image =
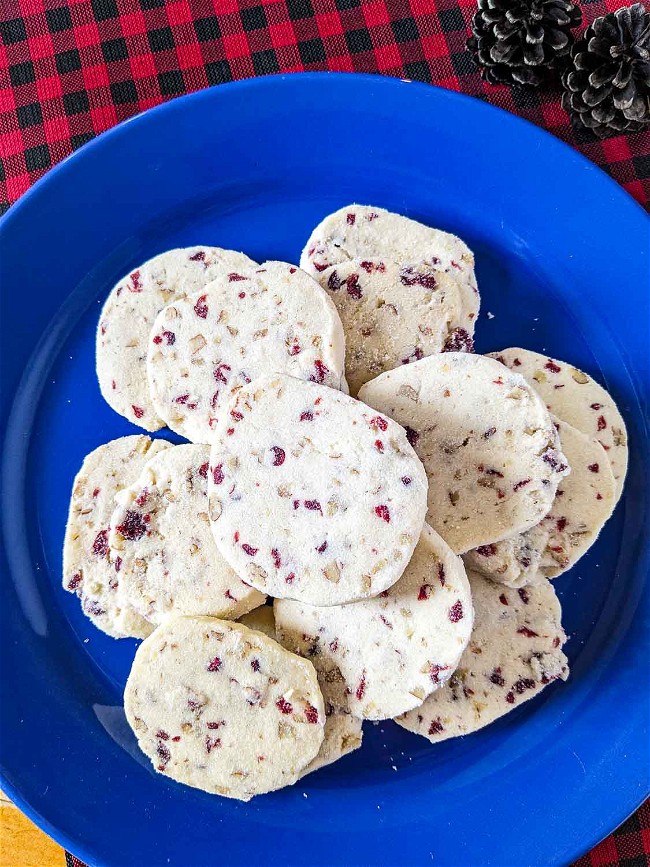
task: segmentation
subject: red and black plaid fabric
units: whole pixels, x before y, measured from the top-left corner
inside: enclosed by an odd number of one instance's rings
[[[599,141],[587,131],[575,132],[560,105],[558,90],[531,91],[520,88],[494,87],[483,83],[464,45],[476,0],[239,0],[0,0],[0,214],[51,166],[97,134],[124,119],[174,96],[241,78],[302,70],[330,70],[378,73],[428,82],[479,97],[524,117],[570,143],[611,174],[645,207],[650,207],[650,131]],[[646,867],[650,862],[650,807],[648,803],[609,838],[577,862],[578,867]],[[581,0],[585,23],[622,5],[620,0]],[[68,855],[68,867],[84,866]]]
[[[559,103],[559,92],[490,86],[483,83],[464,45],[476,0],[239,0],[0,0],[0,214],[52,165],[99,132],[132,115],[179,94],[246,77],[307,69],[373,72],[421,80],[480,97],[523,116],[575,146],[614,177],[645,207],[650,207],[650,130],[599,142],[587,131],[576,133]],[[621,5],[621,0],[581,0],[586,25],[598,16]]]

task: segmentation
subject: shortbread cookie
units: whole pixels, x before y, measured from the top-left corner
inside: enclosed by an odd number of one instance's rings
[[[265,601],[265,597],[253,588],[243,583],[217,550],[208,519],[207,479],[210,447],[203,445],[179,445],[160,453],[147,463],[134,483],[118,494],[111,522],[109,543],[113,557],[121,559],[120,591],[134,609],[156,626],[170,615],[210,615],[227,619],[236,619]]]
[[[135,424],[148,430],[156,430],[164,426],[164,421],[157,415],[150,397],[146,374],[146,357],[150,332],[155,319],[161,309],[172,301],[196,292],[220,274],[256,266],[245,254],[214,247],[191,247],[167,251],[151,259],[132,271],[118,282],[109,295],[101,312],[96,341],[96,358],[97,374],[102,395],[112,408]]]
[[[229,411],[221,414],[211,455],[209,478],[209,514],[218,547],[242,579],[272,596],[293,598],[311,604],[334,605],[375,595],[396,582],[407,564],[421,532],[426,508],[426,474],[400,426],[338,391],[280,374],[260,378],[239,391]]]
[[[334,302],[343,324],[346,343],[345,371],[351,394],[355,395],[363,384],[383,372],[432,354],[452,350],[473,351],[474,320],[478,312],[478,294],[470,293],[471,308],[467,309],[461,286],[455,278],[428,265],[404,266],[377,258],[343,262],[318,274],[318,280]]]
[[[138,739],[138,743],[157,771],[179,782],[210,792],[247,802],[252,796],[293,784],[310,761],[316,756],[323,740],[325,713],[313,665],[281,648],[276,642],[239,624],[208,617],[180,617],[167,620],[139,647],[125,688],[124,705],[127,719]]]
[[[545,581],[537,585],[516,590],[502,586],[473,573],[469,574],[475,613],[474,631],[457,669],[447,684],[427,698],[423,705],[395,719],[398,724],[435,742],[470,733],[492,722],[539,693],[551,682],[558,679],[566,680],[569,672],[568,661],[561,648],[567,639],[561,625],[561,608],[551,584]]]
[[[271,639],[276,640],[275,620],[272,605],[261,605],[239,618],[239,622],[251,629],[264,633]]]
[[[84,612],[98,628],[114,638],[130,637],[145,638],[154,628],[129,605],[123,603],[118,592],[121,560],[111,557],[109,547],[110,518],[113,512],[115,495],[134,480],[149,459],[169,448],[169,443],[142,435],[135,435],[114,440],[99,447],[86,456],[73,484],[63,551],[63,585],[65,589],[77,593]]]
[[[606,451],[616,482],[616,503],[621,495],[627,470],[628,456],[627,432],[623,418],[609,393],[587,374],[567,363],[522,348],[511,348],[489,354],[525,378],[546,404],[550,412],[588,436],[596,439]]]
[[[586,436],[566,423],[554,418],[560,437],[562,450],[571,466],[571,474],[560,482],[552,508],[539,524],[524,533],[503,541],[482,546],[466,553],[463,557],[466,567],[507,586],[518,587],[539,582],[547,578],[554,578],[570,569],[587,551],[596,540],[603,526],[611,515],[615,502],[616,483],[604,449],[596,440]]]
[[[211,283],[200,293],[166,307],[156,319],[150,336],[147,366],[151,396],[157,412],[173,430],[195,442],[212,442],[219,417],[239,388],[264,374],[284,373],[339,389],[344,381],[345,342],[341,323],[333,303],[312,278],[294,266],[281,262],[266,262],[260,267],[226,275]]]
[[[334,762],[361,747],[363,738],[362,721],[352,715],[332,710],[326,717],[324,729],[324,740],[316,757],[305,767],[300,776],[302,777]]]
[[[428,521],[458,554],[512,536],[537,524],[551,508],[559,481],[569,472],[567,462],[560,450],[559,436],[542,401],[522,377],[507,370],[495,360],[470,354],[450,352],[421,360],[386,373],[365,385],[359,392],[359,399],[403,425],[410,441],[423,462],[429,479]]]
[[[303,251],[300,264],[308,273],[319,274],[331,266],[353,259],[368,259],[378,257],[384,260],[388,259],[407,267],[423,263],[455,275],[464,287],[468,295],[477,294],[473,253],[460,238],[403,216],[378,208],[353,204],[340,209],[326,217],[313,231]]]
[[[425,525],[420,541],[401,579],[379,596],[349,605],[318,607],[284,599],[274,601],[277,637],[285,647],[310,659],[315,666],[326,703],[365,719],[386,719],[420,705],[428,695],[447,681],[455,669],[470,637],[473,616],[470,589],[462,562],[433,530]]]

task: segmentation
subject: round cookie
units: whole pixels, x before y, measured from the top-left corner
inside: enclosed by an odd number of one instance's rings
[[[276,640],[275,620],[272,606],[263,604],[252,610],[239,618],[239,622],[249,628],[263,633],[273,640]]]
[[[290,653],[264,635],[237,624],[209,617],[180,617],[167,620],[139,647],[124,691],[125,714],[143,752],[150,758],[156,770],[177,781],[209,792],[245,801],[254,796],[293,784],[307,764],[315,757],[322,743],[325,717],[323,703],[312,664]]]
[[[552,508],[539,524],[524,533],[505,540],[480,547],[463,555],[466,567],[507,586],[518,587],[539,582],[547,578],[554,578],[570,569],[588,550],[595,541],[614,508],[616,483],[605,452],[600,444],[564,422],[554,419],[560,438],[562,450],[571,466],[571,474],[560,482]]]
[[[265,597],[256,590],[242,582],[219,553],[213,538],[208,517],[207,477],[209,461],[209,447],[202,445],[179,445],[158,454],[148,462],[132,485],[119,493],[111,520],[109,543],[114,559],[120,558],[120,592],[133,608],[155,626],[171,615],[208,615],[235,620],[250,609],[264,603]]]
[[[569,471],[555,428],[542,401],[522,377],[506,370],[496,361],[477,355],[451,352],[429,357],[386,373],[365,385],[359,392],[359,399],[403,425],[410,441],[425,466],[429,481],[427,520],[457,553],[508,538],[537,524],[551,508],[558,483]]]
[[[377,257],[391,260],[407,267],[423,263],[431,265],[438,270],[452,273],[459,279],[467,294],[478,294],[474,272],[474,255],[460,238],[403,216],[380,208],[351,204],[329,215],[314,229],[302,253],[300,266],[310,274],[320,274],[329,267],[351,259],[368,259]]]
[[[478,296],[471,292],[471,308],[466,308],[460,284],[454,277],[424,264],[407,267],[377,258],[365,260],[351,260],[326,269],[317,278],[334,303],[343,323],[346,343],[345,371],[351,394],[356,395],[362,385],[383,372],[438,352],[462,349],[472,352],[475,318],[478,312]]]
[[[305,768],[300,774],[301,778],[321,768],[331,764],[348,754],[361,747],[363,738],[362,721],[350,714],[333,711],[326,716],[324,731],[324,739],[318,754]]]
[[[470,589],[462,562],[430,527],[425,526],[412,558],[399,582],[378,596],[350,605],[318,607],[284,599],[274,601],[277,636],[283,646],[310,659],[315,666],[326,703],[364,719],[386,719],[420,705],[428,695],[446,682],[455,669],[470,637],[473,617]]]
[[[567,363],[522,348],[510,348],[489,354],[492,357],[524,377],[537,392],[553,414],[588,436],[596,439],[606,451],[616,482],[616,503],[621,495],[627,470],[628,456],[627,432],[623,418],[609,393],[587,374]]]
[[[209,514],[218,547],[243,580],[274,597],[288,597],[312,604],[334,605],[375,595],[396,582],[409,560],[421,532],[426,508],[426,475],[402,428],[339,391],[280,374],[261,378],[240,389],[229,413],[221,414],[210,459],[209,488]]]
[[[113,288],[104,305],[100,316],[96,339],[96,366],[100,389],[104,398],[114,410],[142,428],[153,431],[164,426],[164,422],[157,414],[150,397],[146,374],[146,358],[150,331],[157,314],[167,304],[197,291],[221,274],[256,265],[244,254],[215,247],[196,247],[168,250],[147,261],[121,279]]]
[[[421,706],[395,719],[399,725],[434,742],[471,733],[487,725],[538,694],[551,682],[558,679],[566,680],[569,672],[568,661],[561,648],[567,639],[561,625],[561,607],[551,584],[546,581],[532,587],[513,589],[504,587],[473,573],[468,573],[475,610],[474,630],[456,671],[445,685],[428,697]]]
[[[100,630],[115,638],[130,637],[145,638],[154,627],[142,618],[118,593],[120,561],[111,557],[109,546],[110,519],[113,512],[115,495],[133,481],[149,459],[170,447],[169,443],[142,435],[135,435],[117,439],[100,446],[87,455],[73,483],[63,550],[63,587],[79,597],[84,612]]]
[[[345,344],[342,326],[335,308],[327,295],[311,277],[288,263],[267,261],[260,267],[226,275],[208,285],[198,294],[167,306],[157,317],[150,336],[147,369],[151,396],[156,410],[173,430],[194,442],[211,442],[220,416],[238,389],[262,375],[283,372],[301,379],[309,379],[338,389],[344,385],[344,364]]]

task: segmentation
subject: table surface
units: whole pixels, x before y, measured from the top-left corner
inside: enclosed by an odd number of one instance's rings
[[[240,78],[306,69],[370,72],[420,80],[476,96],[522,116],[578,148],[616,180],[644,207],[650,210],[650,128],[640,133],[599,141],[588,131],[576,132],[561,107],[555,86],[539,91],[484,84],[465,47],[475,0],[296,0],[8,0],[0,1],[0,215],[54,164],[99,133],[130,116],[177,95]],[[0,867],[64,867],[67,854],[29,821],[0,792]],[[576,863],[581,867],[645,867],[650,864],[650,801],[612,835]],[[585,23],[624,4],[615,0],[581,0]]]

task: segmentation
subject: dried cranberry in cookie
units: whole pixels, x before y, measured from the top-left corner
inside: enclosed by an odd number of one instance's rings
[[[470,637],[473,619],[470,589],[462,562],[433,530],[425,525],[420,541],[403,575],[397,583],[378,596],[349,605],[318,607],[287,600],[275,600],[276,634],[284,646],[310,659],[315,666],[326,703],[366,719],[386,719],[420,705],[428,695],[447,681],[454,671]]]
[[[474,629],[468,645],[455,672],[446,684],[427,698],[421,706],[395,719],[399,725],[434,742],[471,733],[485,726],[536,695],[556,679],[566,680],[569,672],[568,661],[561,648],[567,639],[561,625],[561,607],[549,581],[517,590],[506,588],[476,574],[468,572],[475,613]]]
[[[317,384],[279,374],[261,378],[241,388],[229,410],[221,414],[209,465],[209,514],[218,548],[244,581],[273,596],[297,599],[313,604],[332,605],[376,595],[396,582],[407,564],[420,535],[426,509],[426,474],[402,428],[349,396]]]
[[[470,293],[470,308],[466,306],[462,287],[454,276],[424,264],[406,267],[380,258],[351,260],[329,268],[318,275],[318,280],[333,301],[341,318],[346,338],[346,377],[352,394],[356,395],[363,384],[383,372],[426,356],[455,348],[473,352],[474,321],[478,311],[478,295]]]
[[[452,274],[458,278],[466,293],[477,295],[474,303],[478,304],[478,294],[474,272],[474,256],[465,243],[458,237],[381,208],[351,204],[329,215],[315,228],[303,250],[300,264],[303,269],[314,275],[321,274],[329,267],[354,259],[363,260],[377,258],[394,262],[406,267],[424,265]]]
[[[124,692],[125,714],[143,752],[149,757],[156,771],[177,781],[216,794],[245,801],[254,796],[293,784],[317,754],[323,742],[325,717],[323,701],[312,664],[287,651],[266,636],[238,624],[209,617],[181,617],[168,619],[139,647]]]
[[[158,454],[147,463],[134,483],[118,494],[111,522],[109,541],[113,558],[121,558],[120,581],[121,591],[132,607],[150,622],[157,625],[170,615],[206,614],[234,620],[265,601],[265,596],[241,581],[216,548],[208,518],[208,485],[209,447],[204,445],[179,445]]]
[[[156,430],[164,426],[164,422],[157,414],[150,398],[146,375],[146,358],[150,331],[157,314],[168,304],[200,289],[220,274],[255,265],[245,254],[214,247],[191,247],[166,251],[135,268],[115,285],[108,297],[101,312],[96,339],[96,360],[97,374],[102,395],[113,409],[140,427],[150,430]],[[171,333],[160,337],[168,342],[174,338]]]
[[[560,438],[562,450],[571,466],[571,474],[560,481],[551,510],[540,523],[523,533],[502,541],[467,552],[463,557],[466,567],[507,586],[519,587],[555,577],[569,570],[588,550],[595,541],[614,508],[616,495],[616,483],[605,452],[601,444],[553,416]]]
[[[403,425],[424,465],[429,479],[428,521],[457,553],[508,538],[537,524],[551,508],[558,484],[569,471],[568,463],[561,452],[558,434],[542,401],[524,379],[491,359],[471,354],[451,352],[429,357],[386,373],[366,384],[359,392],[359,398]]]
[[[63,553],[63,587],[79,597],[84,612],[98,628],[115,638],[130,637],[144,638],[154,627],[136,612],[120,592],[122,559],[112,555],[109,549],[109,536],[115,495],[133,481],[148,461],[156,455],[169,448],[170,444],[161,440],[153,441],[145,435],[135,435],[114,440],[99,447],[87,455],[73,482]]]
[[[147,366],[151,395],[157,411],[173,430],[195,442],[211,442],[224,409],[238,389],[264,374],[284,372],[301,379],[310,380],[335,388],[347,388],[344,377],[344,338],[341,323],[335,308],[327,295],[312,278],[296,267],[283,262],[267,262],[260,266],[227,274],[210,284],[199,294],[169,305],[157,317],[150,336]]]
[[[584,372],[568,363],[519,348],[509,348],[499,352],[489,353],[492,357],[524,377],[540,396],[552,413],[586,435],[594,438],[605,448],[616,482],[616,503],[621,495],[627,469],[628,455],[627,433],[624,421],[614,401],[607,391]]]

